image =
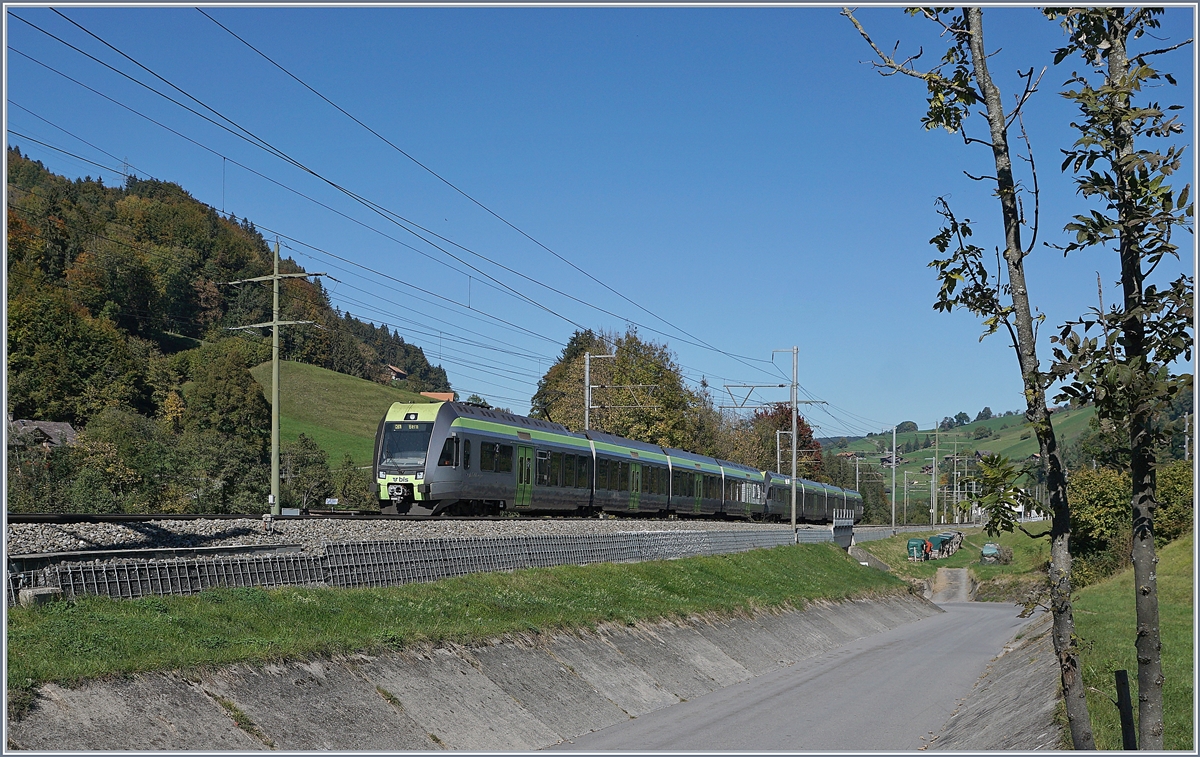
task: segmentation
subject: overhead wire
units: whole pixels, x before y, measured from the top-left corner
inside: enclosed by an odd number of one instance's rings
[[[641,305],[550,248],[500,215],[395,144],[378,132],[334,102],[246,40],[218,21],[200,7],[195,9],[204,16],[328,104],[349,118],[418,166],[504,224],[575,270],[637,308],[648,314],[707,348],[728,356],[748,360],[760,360],[744,356],[737,356],[711,345]],[[665,336],[671,336],[662,332],[655,332]]]
[[[363,268],[378,276],[383,277],[402,285],[416,290],[457,306],[468,310],[474,313],[478,313],[487,317],[498,323],[503,324],[513,329],[558,345],[558,342],[543,335],[525,328],[506,320],[493,315],[485,311],[462,304],[450,298],[445,297],[436,293],[376,270],[372,269],[306,243],[297,239],[283,235],[284,237],[329,256],[357,266]],[[35,143],[64,154],[110,172],[117,173],[128,176],[129,175],[115,169],[87,159],[77,154],[41,141],[17,131],[10,129],[10,133],[18,135]],[[204,205],[216,211],[218,209],[206,204]],[[112,158],[117,159],[109,153],[104,153]],[[66,133],[71,133],[63,130]]]
[[[412,222],[372,202],[361,197],[337,184],[305,166],[279,150],[275,148],[265,141],[255,135],[251,132],[230,119],[196,98],[159,75],[148,67],[145,66],[114,46],[104,40],[76,22],[55,10],[54,12],[61,16],[72,24],[99,41],[103,44],[132,62],[136,65],[167,84],[203,107],[234,126],[240,131],[245,133],[245,135],[236,132],[222,124],[215,122],[210,118],[199,112],[161,92],[119,70],[114,68],[110,65],[98,59],[75,46],[56,36],[21,17],[13,14],[13,17],[24,22],[32,27],[76,51],[88,58],[132,81],[177,105],[205,120],[216,125],[240,138],[244,139],[254,145],[263,149],[285,161],[326,182],[326,183],[351,197],[355,199],[365,206],[369,207],[381,215],[387,216],[389,215],[394,215],[402,220],[406,223],[412,223]],[[566,320],[582,330],[584,328],[580,325],[562,315],[551,310],[542,304],[534,302],[532,299],[518,292],[502,282],[491,277],[482,271],[448,252],[437,245],[422,237],[406,227],[401,223],[397,223],[394,219],[390,218],[387,220],[391,220],[395,223],[416,236],[440,251],[450,256],[451,258],[477,272],[491,280],[494,281],[521,298],[531,303],[536,305],[542,309],[552,313]],[[15,52],[59,74],[80,85],[113,102],[118,102],[111,98],[79,82],[71,77],[65,75],[53,68],[18,50],[13,49]],[[512,270],[487,258],[466,248],[462,248],[498,266],[532,281],[541,285],[541,282],[537,282],[537,281]],[[139,114],[157,124],[199,146],[204,147],[194,140],[183,135],[173,129],[171,129],[149,117],[139,113]],[[704,346],[731,357],[738,358],[740,357],[732,354],[706,344],[698,344],[691,342],[697,346]],[[277,184],[281,183],[267,177],[256,171],[245,166],[240,166]],[[664,332],[639,324],[638,325],[659,334],[666,336],[671,336]],[[783,376],[782,371],[771,361],[767,361],[763,360],[764,363],[770,362],[774,369]],[[134,110],[120,103],[116,103],[131,111]],[[215,154],[220,154],[210,148],[204,148]],[[448,299],[432,293],[428,293],[443,299]],[[664,323],[668,323],[668,325],[672,325],[673,328],[677,328],[668,322],[664,320]],[[94,162],[88,161],[88,162],[103,168]],[[329,208],[318,201],[313,200],[327,208]],[[613,313],[608,313],[616,317],[620,317]],[[749,358],[747,359],[758,361],[756,358]],[[552,290],[557,291],[553,288],[543,284]],[[345,215],[335,210],[333,210],[343,216]],[[461,307],[461,303],[453,303],[455,304]],[[558,255],[551,250],[547,250],[556,255]],[[404,245],[412,250],[411,246]],[[436,235],[433,231],[429,233]],[[560,292],[566,296],[571,297],[571,295],[566,295]],[[754,366],[748,365],[748,367],[756,367]],[[222,156],[223,158],[227,158],[227,156]],[[464,196],[469,196],[464,193]],[[445,237],[438,237],[444,239],[444,238]],[[234,161],[236,165],[238,163]],[[537,240],[531,240],[535,242]],[[405,243],[401,242],[399,243],[403,244]],[[475,308],[469,308],[473,310]],[[604,312],[608,312],[601,309]],[[655,315],[656,319],[658,316]],[[580,272],[587,273],[582,271]]]
[[[158,121],[114,99],[43,63],[20,51],[9,47],[19,54],[105,99],[145,119],[198,146],[263,178],[348,219],[360,224],[410,249],[415,249],[405,243],[370,226],[348,216],[292,188],[266,176],[243,164],[210,148]],[[402,285],[410,287],[422,292],[446,301],[459,307],[463,307],[473,312],[477,312],[499,322],[506,324],[513,328],[553,343],[558,344],[556,341],[545,336],[521,327],[506,320],[469,306],[465,306],[458,302],[416,286],[412,284],[359,264],[302,242],[293,238],[293,240],[310,248],[357,266],[362,267],[377,275],[382,276]],[[86,161],[91,164],[112,171],[116,170],[108,168],[92,161]],[[693,378],[685,376],[690,382],[699,386],[699,382]],[[43,145],[54,149],[58,149],[48,145]],[[682,369],[689,367],[681,365]],[[110,157],[116,158],[107,152]],[[719,375],[714,378],[721,378]]]
[[[143,247],[134,245],[102,235],[92,229],[80,228],[64,221],[64,225],[73,230],[89,236],[123,246],[154,258],[170,261],[174,259],[169,256],[161,253],[157,253]],[[504,366],[515,369],[516,367],[498,361],[488,364],[458,359],[451,357],[443,360],[444,362],[463,366],[467,368],[474,366],[475,367],[486,368],[494,372],[507,373],[514,376],[521,376],[532,379],[539,379],[541,376],[522,371],[512,371],[506,370]],[[298,300],[307,304],[320,306],[321,305],[308,298],[301,298],[285,290],[280,295],[286,300]],[[71,153],[67,153],[98,167],[108,170],[113,170],[101,164],[93,162],[79,156],[75,156]],[[8,206],[19,212],[33,214],[30,210],[11,204]],[[83,208],[77,208],[81,213],[94,217],[96,216]],[[435,335],[440,339],[446,336],[450,336],[453,341],[452,335],[445,335],[444,332]],[[382,325],[396,328],[394,324],[382,323]],[[395,314],[378,311],[390,317]],[[115,222],[105,219],[106,224]],[[30,192],[29,194],[36,197],[37,193]],[[32,140],[39,144],[44,144],[36,140]],[[26,135],[17,134],[28,139]],[[51,148],[56,149],[62,151],[61,148]],[[435,334],[427,334],[432,337]],[[154,314],[146,313],[149,316]],[[458,352],[456,349],[451,351]],[[535,359],[541,359],[536,356]],[[440,356],[438,360],[442,360]]]
[[[385,238],[466,276],[467,274],[394,237],[379,229],[336,209],[203,144],[143,113],[102,93],[70,76],[9,45],[10,50],[118,106],[141,117],[198,147],[263,179],[373,232]],[[560,344],[556,341],[487,312],[436,293],[395,277],[387,276],[390,280],[429,295],[450,304],[479,314],[532,336]],[[491,286],[487,281],[481,282]],[[326,254],[333,254],[322,250]]]
[[[405,224],[417,225],[402,216],[350,190],[288,155],[154,71],[55,9],[51,10],[103,44],[236,128],[231,128],[101,60],[12,12],[10,15],[73,50],[129,80],[239,138],[269,153],[321,181],[406,231],[440,252],[492,282],[519,299],[569,323],[582,331],[586,327],[530,297],[450,252],[422,235]]]
[[[384,207],[353,192],[305,165],[181,88],[80,24],[52,7],[52,11],[82,31],[153,76],[246,135],[245,137],[215,121],[142,82],[129,76],[32,23],[14,14],[15,17],[52,38],[172,102],[246,140],[319,179],[400,226],[432,247],[497,284],[521,299],[572,324],[581,330],[585,328],[566,316],[531,298],[467,262],[404,225],[409,224],[460,248],[500,268],[576,301],[617,318],[621,316],[575,297],[514,270],[490,258],[447,239]],[[735,355],[703,342],[692,341],[693,345],[710,349],[744,363],[748,360],[767,363],[768,361]],[[672,335],[626,318],[626,320],[650,331],[665,336]],[[557,253],[545,248],[557,257]],[[542,245],[530,237],[531,241]]]

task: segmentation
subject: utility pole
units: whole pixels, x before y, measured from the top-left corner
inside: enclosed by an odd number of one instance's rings
[[[280,280],[287,278],[306,278],[312,276],[323,276],[327,273],[303,273],[279,274],[279,243],[276,239],[273,258],[273,274],[230,282],[228,284],[239,284],[271,280],[273,284],[273,297],[272,320],[268,322],[232,327],[232,330],[272,327],[272,357],[271,486],[270,502],[272,515],[280,515],[280,473],[279,452],[280,372],[279,327],[287,325],[302,325],[315,323],[311,321],[279,321],[280,310],[279,306]]]
[[[932,462],[931,481],[930,524],[936,525],[936,494],[937,472],[937,459],[935,450],[935,456],[930,458]]]
[[[896,438],[897,427],[893,424],[892,431],[892,476],[891,497],[892,524],[893,536],[896,532],[896,518],[895,497],[896,469],[898,465]]]
[[[794,539],[794,543],[798,543],[798,532],[796,524],[797,484],[796,486],[797,468],[798,382],[798,347],[794,346],[790,350],[792,354],[792,379],[790,387],[791,421],[791,514],[790,521]],[[771,353],[784,352],[788,350],[775,350]]]

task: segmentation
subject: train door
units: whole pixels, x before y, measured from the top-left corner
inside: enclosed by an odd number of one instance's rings
[[[517,485],[515,506],[519,508],[531,506],[532,497],[533,465],[534,453],[533,447],[517,446]]]
[[[702,505],[701,501],[704,491],[703,474],[698,472],[694,474],[694,498],[693,513],[700,514]]]
[[[637,511],[640,507],[640,502],[642,467],[640,463],[630,463],[630,479],[629,486],[630,490],[629,511]]]

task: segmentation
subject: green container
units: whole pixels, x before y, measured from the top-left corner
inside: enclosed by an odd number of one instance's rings
[[[921,559],[924,553],[925,540],[921,538],[910,538],[907,545],[908,555],[910,558]]]

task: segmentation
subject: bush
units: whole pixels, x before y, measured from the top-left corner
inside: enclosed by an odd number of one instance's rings
[[[1160,546],[1192,531],[1194,523],[1193,474],[1190,461],[1176,460],[1166,465],[1159,467],[1156,473],[1157,484],[1156,495],[1159,507],[1155,519],[1155,528],[1156,542]]]
[[[1131,561],[1132,528],[1130,509],[1132,486],[1128,473],[1103,468],[1083,468],[1071,473],[1068,484],[1068,499],[1071,511],[1072,551],[1075,558],[1072,579],[1080,586],[1092,583],[1130,565]]]

